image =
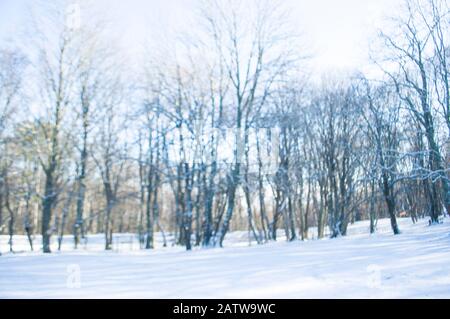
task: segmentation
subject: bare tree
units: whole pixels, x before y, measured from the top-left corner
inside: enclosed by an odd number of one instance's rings
[[[393,94],[387,86],[373,88],[367,83],[366,88],[367,106],[368,112],[364,116],[367,126],[367,131],[371,147],[374,144],[376,167],[378,168],[374,172],[381,175],[374,178],[378,181],[386,203],[393,233],[396,235],[401,234],[396,219],[396,195],[395,184],[399,181],[397,168],[399,156],[399,134],[398,130],[400,109],[398,101],[392,97]]]
[[[232,114],[233,118],[232,127],[235,132],[235,139],[233,160],[227,178],[227,207],[223,222],[215,236],[215,242],[221,246],[229,229],[234,209],[238,187],[241,183],[243,152],[247,146],[244,138],[248,129],[245,125],[245,119],[251,117],[258,104],[263,105],[273,84],[292,61],[292,53],[288,50],[278,51],[281,45],[290,43],[283,27],[283,15],[276,3],[260,2],[254,5],[252,11],[245,5],[232,1],[225,3],[212,2],[209,10],[205,10],[205,17],[209,27],[208,31],[220,53],[220,58],[230,83],[230,94],[235,97],[231,102],[233,106]],[[242,19],[242,14],[247,14],[248,19]]]
[[[14,230],[14,212],[11,206],[11,186],[8,180],[10,173],[12,157],[8,149],[14,142],[15,137],[8,134],[15,123],[15,119],[13,115],[19,113],[20,104],[19,99],[23,95],[21,90],[23,79],[23,75],[25,64],[25,58],[18,51],[2,50],[0,52],[0,164],[0,235],[3,231],[4,225],[4,207],[8,211],[9,219],[8,231],[10,235],[10,249],[12,252],[12,237]]]
[[[406,18],[397,20],[400,34],[395,37],[382,32],[381,37],[392,54],[389,60],[397,64],[398,72],[386,71],[395,85],[398,94],[413,117],[417,121],[424,132],[428,144],[427,146],[429,169],[424,168],[423,178],[430,181],[430,192],[432,196],[430,214],[431,222],[436,223],[441,212],[441,207],[437,194],[442,193],[446,209],[449,210],[450,198],[448,180],[445,175],[444,162],[437,138],[435,111],[433,105],[432,89],[433,63],[429,64],[428,52],[434,41],[439,45],[439,35],[434,35],[423,21],[424,13],[423,8],[419,2],[414,0],[405,1]],[[440,183],[442,187],[442,192],[438,190]],[[445,73],[444,78],[444,92],[445,90]],[[437,7],[432,10],[435,11]]]
[[[119,117],[121,104],[123,96],[121,85],[120,78],[108,78],[111,82],[102,93],[102,102],[97,104],[99,115],[98,130],[94,139],[95,147],[92,155],[95,163],[100,173],[102,182],[105,202],[104,219],[105,247],[106,251],[112,249],[113,234],[114,226],[114,213],[118,204],[119,196],[119,189],[122,185],[122,181],[125,166],[126,148],[122,140],[125,127],[123,117]]]

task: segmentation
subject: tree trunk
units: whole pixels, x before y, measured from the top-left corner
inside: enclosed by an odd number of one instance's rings
[[[228,178],[228,189],[227,204],[227,208],[223,224],[218,233],[220,247],[223,247],[223,241],[229,229],[229,227],[233,213],[234,209],[236,192],[239,179],[240,171],[240,163],[236,163],[235,167]]]
[[[42,218],[42,233],[43,253],[51,253],[50,242],[52,231],[50,224],[51,223],[53,206],[56,199],[56,196],[54,186],[53,171],[49,171],[45,173],[46,179],[45,187],[44,196],[42,200],[43,213]]]

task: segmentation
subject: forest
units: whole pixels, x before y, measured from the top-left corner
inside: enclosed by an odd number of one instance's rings
[[[81,24],[78,16],[90,2],[86,0],[74,5],[64,1],[45,3],[45,14],[32,16],[32,27],[21,40],[0,47],[0,235],[9,236],[8,245],[0,250],[14,252],[15,236],[26,235],[30,251],[53,252],[69,241],[75,249],[85,244],[88,234],[103,234],[105,250],[111,250],[115,234],[128,233],[136,234],[142,250],[155,248],[155,236],[160,233],[166,246],[182,246],[187,250],[226,246],[223,241],[231,231],[245,231],[253,243],[262,244],[278,240],[280,229],[288,241],[343,237],[354,222],[369,221],[367,232],[376,233],[379,219],[388,218],[393,235],[402,234],[398,218],[410,218],[414,223],[425,218],[430,228],[441,223],[450,210],[450,4],[447,0],[406,0],[373,41],[370,69],[316,75],[308,71],[307,64],[314,52],[299,32],[286,25],[288,10],[277,1],[250,1],[214,0],[201,2],[196,19],[197,26],[178,35],[175,50],[146,48],[137,68],[131,66],[128,58],[117,51],[108,32],[108,23],[95,14]]]

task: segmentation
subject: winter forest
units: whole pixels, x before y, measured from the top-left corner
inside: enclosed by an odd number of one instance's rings
[[[186,265],[196,266],[195,254],[204,258],[204,270],[208,273],[208,257],[223,258],[216,254],[236,253],[242,262],[231,266],[228,259],[210,261],[216,270],[222,266],[241,275],[247,269],[279,268],[283,264],[295,271],[295,253],[300,263],[304,258],[331,259],[343,267],[358,267],[351,260],[378,247],[376,262],[360,262],[365,274],[368,264],[384,265],[383,259],[393,255],[389,249],[403,247],[410,252],[396,260],[404,263],[413,254],[424,254],[416,260],[438,257],[438,261],[405,273],[427,279],[424,268],[435,269],[428,275],[441,285],[434,295],[450,297],[450,277],[442,268],[450,262],[448,213],[450,209],[450,4],[447,0],[403,0],[384,17],[373,38],[368,39],[369,61],[363,68],[342,68],[319,73],[310,64],[316,53],[304,30],[292,27],[288,2],[259,0],[245,1],[223,0],[194,1],[192,19],[182,30],[152,42],[152,31],[142,30],[139,49],[120,48],[111,31],[113,23],[90,0],[38,2],[26,11],[26,24],[18,26],[8,40],[0,43],[0,271],[0,297],[28,296],[13,283],[14,274],[25,273],[21,266],[26,260],[51,264],[43,255],[70,258],[62,264],[83,264],[94,264],[97,256],[111,256],[117,265],[133,264],[132,257],[161,261],[160,272],[171,264]],[[189,295],[208,297],[208,291],[222,291],[213,285]],[[423,297],[429,284],[423,281],[415,296]],[[270,277],[280,288],[287,274]],[[309,285],[329,282],[318,273]],[[303,283],[292,280],[292,297]],[[140,279],[139,267],[134,263],[136,280]],[[251,254],[259,254],[260,261],[251,261]],[[48,291],[59,287],[55,278]],[[162,296],[180,296],[172,292]]]

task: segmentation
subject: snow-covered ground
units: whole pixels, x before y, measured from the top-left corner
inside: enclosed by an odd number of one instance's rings
[[[450,298],[450,221],[447,217],[442,225],[428,226],[426,219],[413,226],[409,219],[400,220],[401,236],[394,236],[390,234],[389,221],[379,220],[378,233],[372,236],[368,234],[368,224],[364,222],[350,226],[349,237],[289,243],[281,241],[260,246],[253,245],[249,248],[247,233],[234,233],[229,236],[224,249],[202,249],[186,252],[177,247],[160,248],[153,251],[141,251],[132,235],[116,236],[115,251],[107,252],[102,251],[102,236],[92,236],[86,248],[76,251],[71,250],[71,238],[67,237],[62,251],[49,255],[28,252],[25,238],[18,236],[15,240],[16,249],[23,252],[0,256],[0,298],[259,298]],[[5,235],[0,240],[0,249],[5,252],[7,240]]]

